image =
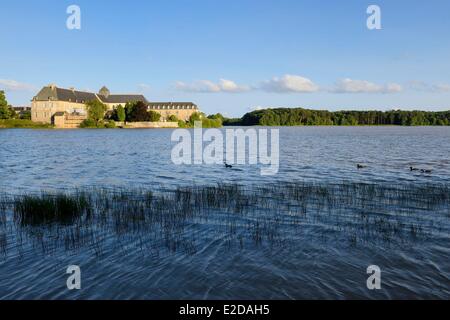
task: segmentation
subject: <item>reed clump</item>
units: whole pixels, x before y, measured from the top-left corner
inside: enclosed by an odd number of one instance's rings
[[[69,224],[80,218],[83,214],[87,212],[91,205],[90,200],[83,191],[82,193],[77,192],[73,194],[59,193],[42,193],[39,195],[29,195],[17,196],[14,200],[14,216],[16,221],[22,225],[39,225],[51,223],[56,223]]]

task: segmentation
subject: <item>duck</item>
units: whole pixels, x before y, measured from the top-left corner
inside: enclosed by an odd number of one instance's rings
[[[419,169],[414,167],[410,166],[410,171],[419,171]]]
[[[423,173],[432,173],[432,170],[430,169],[421,169],[420,171]]]
[[[225,162],[224,161],[225,168],[232,168],[233,166],[228,164]]]
[[[367,168],[367,166],[366,165],[358,164],[357,163],[357,168],[360,169]]]

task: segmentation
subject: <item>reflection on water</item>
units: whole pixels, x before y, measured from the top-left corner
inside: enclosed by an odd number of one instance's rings
[[[276,177],[261,177],[257,166],[236,166],[230,171],[221,166],[174,166],[170,160],[172,130],[84,130],[62,131],[1,130],[0,188],[4,190],[0,204],[0,298],[236,298],[450,298],[449,230],[450,128],[344,127],[280,128],[280,171]],[[27,220],[12,214],[21,194],[44,190],[51,192],[65,190],[69,193],[94,185],[89,194],[99,199],[90,203],[94,208],[91,215],[81,214],[68,222]],[[69,293],[65,286],[65,268],[71,264],[81,265],[83,290]],[[383,290],[375,292],[366,288],[366,267],[373,263],[381,267]],[[410,166],[434,170],[430,174],[409,171]],[[366,164],[367,168],[357,170],[356,163]],[[220,182],[222,187],[204,188],[216,184]],[[155,191],[149,199],[148,190]]]

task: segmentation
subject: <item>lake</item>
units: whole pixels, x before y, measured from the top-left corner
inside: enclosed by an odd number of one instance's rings
[[[171,130],[36,130],[0,129],[0,188],[4,205],[0,206],[0,299],[321,299],[450,298],[450,156],[450,127],[284,127],[279,129],[280,145],[279,173],[273,176],[260,176],[260,165],[235,165],[229,170],[223,165],[174,165],[171,160]],[[91,189],[93,214],[76,216],[76,222],[27,223],[19,219],[16,211],[17,199],[26,194],[69,192]],[[78,264],[82,271],[82,290],[69,291],[66,286],[66,267]],[[371,265],[380,266],[382,290],[368,290],[366,268]],[[411,166],[432,172],[410,171]],[[150,190],[153,197],[149,200],[143,200]],[[358,170],[357,163],[367,166]]]

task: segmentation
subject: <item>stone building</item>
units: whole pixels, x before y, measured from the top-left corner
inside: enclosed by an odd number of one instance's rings
[[[198,106],[190,102],[152,102],[148,104],[149,110],[155,111],[161,114],[161,121],[167,121],[170,116],[174,115],[180,120],[187,121],[193,113],[199,111]]]
[[[192,113],[197,112],[198,108],[195,104],[188,102],[170,102],[150,103],[143,95],[135,94],[111,94],[107,87],[102,87],[98,93],[79,91],[72,88],[68,89],[60,88],[55,85],[51,84],[42,88],[32,100],[31,105],[31,115],[32,121],[46,123],[51,123],[58,127],[75,127],[85,119],[87,118],[87,112],[85,104],[89,101],[98,100],[105,104],[108,108],[108,110],[112,110],[119,105],[125,106],[125,103],[142,101],[148,105],[148,109],[155,111],[161,114],[161,121],[167,121],[170,115],[174,115],[181,120],[188,120]],[[71,123],[67,126],[63,123]]]

